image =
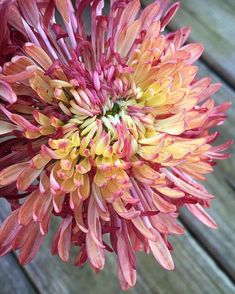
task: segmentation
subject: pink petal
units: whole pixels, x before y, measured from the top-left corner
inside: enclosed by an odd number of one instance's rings
[[[18,73],[5,76],[1,75],[0,77],[0,81],[2,81],[10,83],[14,83],[22,81],[27,80],[33,76],[36,71],[37,67],[34,65],[30,65],[24,70]]]
[[[28,121],[22,116],[17,114],[13,114],[9,111],[4,106],[0,104],[0,109],[9,119],[10,120],[17,125],[21,127],[25,130],[33,131],[37,132],[39,129]]]
[[[74,217],[77,225],[80,229],[82,232],[87,233],[88,233],[88,230],[85,225],[83,219],[82,211],[83,209],[83,205],[81,204],[74,212]]]
[[[151,230],[145,226],[144,222],[142,221],[141,217],[137,217],[133,219],[131,219],[131,221],[133,224],[141,234],[147,238],[147,239],[155,241],[153,240],[157,239],[155,237],[155,233],[151,232],[153,231]]]
[[[166,26],[171,20],[174,16],[178,10],[180,6],[180,4],[181,3],[177,2],[175,3],[168,9],[164,15],[161,20],[161,30],[165,30],[164,29]]]
[[[160,7],[159,3],[155,2],[146,6],[141,15],[140,19],[142,24],[141,29],[144,30],[144,29],[148,30],[149,26],[156,20],[158,15],[159,15]]]
[[[124,9],[121,15],[121,17],[118,23],[118,26],[117,30],[122,27],[126,22],[128,26],[134,21],[139,11],[140,7],[140,1],[138,0],[133,0],[128,3]]]
[[[176,211],[176,206],[168,202],[161,197],[156,193],[154,193],[153,192],[152,197],[154,204],[157,208],[158,209],[162,212],[168,213],[171,212]]]
[[[128,53],[133,45],[133,44],[137,37],[139,33],[140,27],[141,29],[141,24],[140,20],[137,20],[131,24],[127,29],[125,33],[125,37],[122,39],[118,38],[117,50],[123,58],[124,57],[128,54]]]
[[[8,21],[10,25],[18,31],[22,33],[22,34],[26,36],[26,35],[22,20],[20,13],[18,9],[15,5],[10,5],[9,10],[8,16]]]
[[[11,244],[14,239],[19,231],[21,227],[18,222],[18,210],[14,210],[3,223],[1,226],[0,231],[0,248],[1,248],[8,245],[9,244]]]
[[[15,93],[12,89],[10,85],[5,82],[1,80],[1,76],[0,79],[0,97],[5,101],[11,104],[16,102],[17,101],[17,97]]]
[[[53,195],[53,205],[54,209],[57,213],[61,212],[63,206],[65,195],[65,193],[56,193],[54,194]]]
[[[25,226],[21,226],[21,227],[16,237],[13,242],[13,250],[17,250],[21,248],[22,248],[26,241],[28,237],[28,233],[26,233],[30,230],[29,229],[32,224],[32,223]]]
[[[107,212],[107,208],[104,200],[101,194],[100,189],[93,181],[92,186],[92,192],[98,206],[104,213]]]
[[[123,291],[127,291],[130,287],[128,283],[126,281],[123,275],[122,271],[120,267],[118,267],[118,276],[120,285]]]
[[[50,58],[44,50],[40,47],[32,43],[26,43],[24,47],[25,52],[39,64],[44,70],[48,70],[52,65],[52,62]]]
[[[21,11],[23,15],[26,22],[35,28],[37,28],[39,23],[39,11],[35,0],[18,0],[18,4]]]
[[[18,189],[23,191],[27,190],[34,181],[35,180],[36,180],[42,171],[41,169],[39,170],[35,169],[34,167],[28,166],[29,167],[25,168],[19,176],[17,180],[17,187]]]
[[[3,121],[0,121],[0,135],[4,135],[12,132],[16,130],[17,130],[17,126],[13,124]]]
[[[7,185],[8,185],[14,182],[18,179],[19,176],[25,168],[29,167],[29,163],[19,163],[10,166],[2,170],[1,169],[0,176],[0,185],[4,186]]]
[[[93,198],[90,198],[88,206],[88,217],[87,215],[88,223],[88,228],[91,235],[93,239],[97,246],[98,246],[101,248],[105,248],[105,246],[103,245],[101,233],[101,224],[99,218],[98,212]]]
[[[69,254],[71,243],[71,239],[72,221],[72,216],[68,215],[63,221],[61,228],[60,236],[58,242],[58,253],[61,259],[65,262],[67,262],[69,259]]]
[[[213,229],[215,229],[217,228],[217,224],[216,223],[213,219],[203,208],[200,204],[186,204],[186,206],[191,213],[200,221],[207,226]]]
[[[209,199],[213,198],[213,195],[209,194],[208,192],[197,189],[193,186],[187,183],[179,178],[175,176],[171,173],[165,169],[162,169],[162,172],[166,174],[168,179],[172,181],[176,186],[185,192],[201,199]]]
[[[190,53],[190,57],[191,58],[187,59],[187,64],[192,64],[197,60],[198,60],[200,56],[201,56],[204,49],[203,45],[198,43],[192,43],[194,44],[189,44],[181,48],[181,50],[185,51]]]
[[[70,192],[69,201],[69,205],[73,211],[74,210],[77,209],[81,203],[81,198],[79,196],[78,189],[72,192]]]
[[[0,256],[4,256],[12,250],[13,248],[11,244],[4,246],[0,246]]]
[[[50,194],[39,194],[36,201],[35,202],[33,208],[33,217],[34,221],[39,221],[39,222],[43,221],[45,215],[48,210],[49,207],[52,202],[52,198]]]
[[[172,189],[166,186],[164,187],[159,187],[157,186],[154,188],[162,194],[170,198],[175,198],[175,199],[184,197],[185,195],[186,194],[182,191],[174,189]]]
[[[159,263],[162,266],[166,269],[169,270],[173,270],[174,268],[174,264],[170,253],[164,241],[159,233],[156,234],[157,237],[157,241],[155,242],[151,241],[150,239],[149,244],[149,245],[153,254],[155,258]]]
[[[40,232],[37,224],[34,224],[34,225],[30,231],[27,231],[28,235],[28,237],[25,243],[20,251],[19,258],[20,263],[23,265],[24,265],[30,262],[37,254],[42,243],[44,239],[44,237]]]
[[[112,204],[115,211],[122,217],[126,219],[130,219],[130,220],[139,216],[140,216],[141,212],[139,211],[137,211],[133,208],[132,208],[128,210],[125,207],[125,206],[120,198],[117,198]]]
[[[43,219],[42,220],[39,224],[40,231],[42,235],[46,235],[48,232],[50,222],[53,206],[52,202],[51,201],[47,209],[44,213]]]
[[[126,282],[130,287],[133,287],[135,285],[136,281],[136,272],[135,268],[132,267],[130,260],[130,255],[129,250],[132,250],[130,246],[132,245],[126,243],[129,241],[127,240],[122,236],[124,235],[120,233],[118,238],[117,245],[117,250],[119,266],[122,273],[122,275]]]
[[[51,248],[51,254],[54,255],[58,254],[58,242],[60,237],[61,229],[61,225],[60,228],[59,228],[54,236]]]
[[[94,267],[100,270],[101,270],[104,268],[105,260],[104,253],[104,249],[97,245],[94,241],[93,237],[92,237],[90,232],[89,231],[86,235],[86,249],[88,257],[89,260]]]
[[[28,196],[26,200],[20,208],[19,211],[19,219],[18,217],[19,224],[26,225],[31,221],[32,221],[33,215],[33,208],[36,201],[39,195],[39,193],[38,191],[34,191]]]
[[[221,83],[214,83],[216,84],[212,84],[207,87],[203,92],[199,94],[199,101],[201,102],[205,100],[207,98],[211,96],[218,91],[221,87]]]
[[[63,18],[63,20],[67,23],[71,22],[70,21],[69,5],[69,1],[67,0],[55,0],[55,3],[58,10]]]

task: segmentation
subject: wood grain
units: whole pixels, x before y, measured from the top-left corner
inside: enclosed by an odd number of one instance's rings
[[[25,275],[13,254],[9,254],[8,256],[2,257],[0,259],[0,293],[3,294],[32,294],[37,293],[32,285]]]
[[[137,262],[138,276],[136,288],[130,290],[129,293],[136,293],[140,294],[145,293],[172,293],[173,288],[175,294],[188,293],[225,293],[231,293],[235,289],[233,284],[227,277],[218,267],[213,260],[197,243],[189,233],[185,237],[174,238],[173,244],[175,249],[173,256],[176,266],[176,270],[172,272],[167,272],[159,266],[152,256],[147,256],[144,254],[138,254],[138,264]],[[88,264],[81,269],[68,264],[63,263],[56,257],[50,256],[49,249],[51,242],[51,234],[41,250],[39,255],[34,262],[25,267],[30,277],[34,278],[34,282],[41,293],[61,293],[65,294],[82,293],[97,293],[102,294],[115,293],[121,293],[117,277],[116,259],[112,254],[107,254],[106,259],[106,263],[104,271],[98,274],[94,274]]]
[[[144,254],[138,254],[138,281],[136,286],[127,293],[149,294],[166,293],[182,294],[183,293],[211,293],[215,294],[219,293],[228,294],[235,290],[234,285],[206,252],[200,246],[189,233],[182,237],[176,237],[172,239],[175,250],[172,255],[175,261],[176,269],[172,272],[167,272],[159,266],[152,256],[147,256]],[[94,274],[91,270],[88,264],[81,269],[60,261],[57,257],[52,257],[49,250],[52,239],[52,234],[58,225],[54,219],[51,228],[51,232],[41,248],[40,252],[34,261],[25,267],[27,274],[31,277],[40,293],[45,293],[49,294],[60,293],[67,294],[84,293],[88,294],[93,293],[105,294],[112,293],[122,293],[118,283],[116,269],[116,259],[114,255],[108,254],[104,271],[99,274]],[[2,209],[6,210],[6,204],[1,203]],[[75,252],[72,255],[74,258]]]

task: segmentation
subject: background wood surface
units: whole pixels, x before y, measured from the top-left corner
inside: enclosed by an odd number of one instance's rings
[[[155,261],[153,257],[138,253],[138,277],[136,287],[128,292],[141,294],[146,293],[200,294],[235,293],[235,206],[235,160],[233,156],[230,160],[221,162],[215,169],[213,174],[209,176],[206,186],[215,196],[210,213],[215,219],[220,227],[216,230],[211,230],[198,222],[183,210],[181,214],[181,222],[187,228],[188,232],[184,237],[175,237],[172,241],[174,248],[173,256],[176,266],[175,271],[171,272],[164,271]],[[114,256],[107,254],[105,270],[98,275],[93,273],[88,264],[81,269],[62,262],[57,258],[50,255],[51,234],[49,235],[35,260],[24,268],[20,267],[14,252],[0,259],[0,294],[31,293],[56,294],[95,293],[99,294],[122,293],[117,278],[116,260]],[[190,41],[203,42],[205,49],[203,56],[198,64],[201,76],[211,76],[215,82],[220,81],[223,85],[222,89],[214,95],[215,100],[219,103],[229,100],[235,101],[235,92],[232,88],[235,84],[235,0],[181,0],[181,9],[169,26],[168,30],[174,30],[182,26],[190,26],[192,30]],[[221,136],[221,142],[231,138],[235,139],[235,106],[233,105],[228,112],[229,118],[224,125],[220,126]],[[1,199],[0,204],[0,219],[6,218],[8,208],[6,203]],[[53,220],[51,231],[55,230],[58,224]],[[143,6],[152,1],[142,1]],[[234,146],[230,152],[235,153]]]

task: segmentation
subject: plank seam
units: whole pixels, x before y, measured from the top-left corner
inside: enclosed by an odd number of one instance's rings
[[[197,233],[194,232],[194,230],[192,230],[185,220],[180,215],[179,219],[182,223],[185,228],[186,228],[187,232],[189,232],[192,237],[196,242],[207,254],[208,255],[213,259],[215,263],[222,272],[226,275],[233,285],[235,285],[235,281],[225,266],[217,259],[216,255],[213,254],[210,250],[205,244],[204,242],[197,238]]]
[[[41,293],[36,285],[33,281],[32,279],[25,268],[20,264],[16,254],[17,253],[13,252],[11,253],[13,257],[19,266],[22,272],[26,278],[29,283],[32,287],[35,292],[35,293],[40,294],[41,294]]]

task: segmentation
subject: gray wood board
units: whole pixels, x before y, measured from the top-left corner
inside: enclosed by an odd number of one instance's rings
[[[3,294],[32,294],[37,293],[34,288],[33,286],[25,275],[13,254],[8,255],[0,258],[0,293]]]
[[[228,294],[232,293],[235,289],[233,284],[226,275],[216,264],[212,258],[206,253],[188,232],[185,236],[172,238],[174,248],[173,257],[175,261],[176,269],[172,272],[167,272],[159,266],[152,256],[147,256],[144,254],[138,254],[138,279],[136,287],[130,290],[128,293],[154,293],[180,293],[212,293],[214,294],[219,293]],[[65,294],[82,293],[90,294],[95,292],[100,294],[117,293],[122,293],[117,278],[117,272],[116,259],[112,254],[107,254],[105,270],[97,275],[93,273],[88,264],[81,269],[60,261],[57,257],[50,256],[50,247],[53,235],[58,224],[53,220],[51,228],[51,232],[45,241],[38,255],[34,261],[25,267],[26,272],[33,281],[40,293],[61,293]],[[2,200],[1,211],[6,211],[6,205]],[[71,255],[74,257],[75,252]]]

